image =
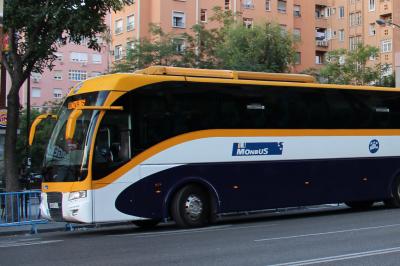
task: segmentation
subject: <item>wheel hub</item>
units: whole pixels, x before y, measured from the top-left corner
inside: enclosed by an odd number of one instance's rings
[[[200,198],[194,195],[190,195],[187,199],[185,203],[185,206],[186,214],[189,218],[193,220],[197,220],[200,216],[202,214],[203,208],[203,204]]]

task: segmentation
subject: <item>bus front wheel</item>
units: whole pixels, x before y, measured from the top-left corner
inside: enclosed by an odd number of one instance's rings
[[[210,209],[209,205],[210,206],[207,193],[200,187],[195,185],[187,185],[181,189],[174,195],[171,206],[171,213],[172,217],[178,226],[183,227],[197,227],[206,226],[208,218]]]
[[[385,206],[389,207],[390,208],[400,208],[400,176],[398,177],[397,177],[391,188],[392,193],[391,198],[384,201]]]

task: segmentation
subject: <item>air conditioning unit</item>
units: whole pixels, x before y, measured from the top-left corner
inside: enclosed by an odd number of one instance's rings
[[[59,62],[60,65],[64,65],[64,62],[62,61]]]
[[[39,81],[40,80],[36,77],[33,77],[32,79],[33,83],[38,83]]]

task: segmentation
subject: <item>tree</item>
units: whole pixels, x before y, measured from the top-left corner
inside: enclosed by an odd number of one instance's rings
[[[7,99],[7,123],[5,150],[6,190],[11,191],[18,189],[18,176],[16,150],[17,134],[19,111],[19,92],[22,85],[32,72],[40,72],[47,67],[51,69],[55,58],[54,52],[61,46],[69,42],[80,43],[86,39],[89,48],[99,50],[100,46],[97,42],[97,35],[106,30],[105,17],[110,10],[121,10],[124,4],[130,4],[130,0],[43,0],[5,0],[4,7],[4,27],[5,33],[8,37],[8,49],[3,54],[2,63],[11,77],[11,87]]]
[[[295,52],[294,47],[295,41],[291,34],[282,30],[278,24],[266,23],[248,28],[244,26],[239,14],[234,14],[230,11],[225,11],[216,6],[213,10],[214,14],[209,20],[216,22],[217,28],[206,29],[203,23],[192,26],[193,34],[186,34],[176,35],[163,32],[160,27],[152,25],[150,32],[152,38],[137,40],[132,49],[128,49],[126,58],[114,66],[114,72],[136,70],[152,65],[160,65],[202,68],[219,68],[237,70],[272,72],[287,72],[294,61]]]
[[[342,49],[332,51],[327,53],[327,63],[320,71],[320,78],[328,83],[343,84],[364,85],[379,84],[383,74],[389,66],[370,62],[370,58],[378,58],[379,54],[379,48],[360,44],[355,50],[350,51]]]
[[[181,66],[180,62],[182,55],[178,47],[181,44],[177,41],[181,41],[183,37],[166,33],[157,25],[151,23],[149,32],[151,36],[150,38],[144,38],[140,40],[132,41],[133,47],[127,49],[127,53],[125,58],[115,63],[111,72],[131,72],[135,70],[144,68],[153,65],[170,65]]]
[[[33,144],[30,148],[30,152],[36,156],[32,156],[31,167],[33,172],[39,172],[40,170],[44,153],[53,128],[55,123],[54,120],[44,120],[38,127],[35,136]],[[26,160],[27,140],[29,136],[27,136],[27,125],[26,108],[21,113],[19,127],[20,133],[18,138],[16,147],[17,153],[17,167],[22,168]],[[35,118],[41,114],[38,110],[31,110],[31,115],[30,124],[33,122]]]

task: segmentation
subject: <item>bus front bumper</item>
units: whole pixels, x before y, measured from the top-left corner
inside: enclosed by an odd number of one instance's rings
[[[92,195],[91,190],[86,191],[70,192],[63,193],[59,192],[49,192],[40,194],[42,199],[40,207],[42,216],[43,218],[54,221],[68,222],[85,223],[93,223],[92,206],[92,200],[91,202]]]

